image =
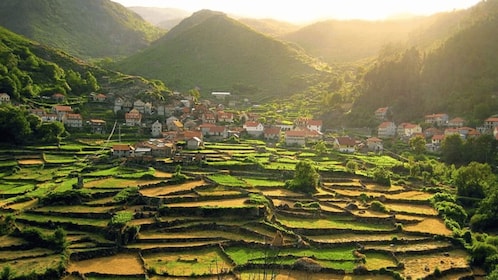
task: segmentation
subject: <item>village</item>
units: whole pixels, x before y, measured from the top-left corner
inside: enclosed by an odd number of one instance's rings
[[[392,120],[392,113],[389,107],[378,108],[371,116],[380,124],[375,128],[363,129],[361,135],[346,135],[338,133],[330,133],[333,129],[325,128],[322,120],[303,116],[290,120],[281,120],[267,124],[258,112],[251,112],[251,106],[245,112],[231,109],[236,103],[230,100],[230,92],[213,92],[210,100],[195,100],[189,95],[183,95],[177,92],[170,101],[155,104],[138,99],[132,100],[122,97],[100,93],[90,95],[90,103],[97,103],[111,108],[117,118],[121,115],[123,119],[117,119],[114,128],[108,120],[84,117],[71,106],[64,104],[65,96],[61,94],[54,94],[51,98],[55,104],[49,109],[38,107],[29,109],[31,113],[40,117],[43,122],[60,121],[70,131],[77,132],[85,129],[91,133],[100,134],[119,133],[115,127],[140,128],[141,135],[148,140],[135,143],[113,143],[111,151],[115,157],[148,156],[163,158],[172,158],[181,150],[201,150],[205,141],[220,142],[241,137],[264,140],[272,145],[280,144],[289,147],[301,147],[315,144],[321,141],[326,145],[343,153],[370,152],[380,153],[384,151],[383,142],[395,139],[407,142],[414,137],[422,137],[426,142],[426,150],[430,152],[438,152],[445,137],[452,135],[458,135],[464,140],[484,134],[491,134],[498,140],[498,117],[488,117],[478,128],[468,127],[462,117],[451,117],[445,113],[426,114],[422,123],[404,122],[397,124]],[[10,103],[10,96],[5,93],[0,93],[0,103]]]

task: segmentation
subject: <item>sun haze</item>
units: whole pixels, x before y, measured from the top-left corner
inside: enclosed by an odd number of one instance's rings
[[[295,1],[281,0],[112,0],[126,6],[144,6],[170,8],[178,8],[190,12],[194,12],[203,9],[207,9],[221,11],[231,15],[258,18],[270,18],[298,23],[314,21],[322,19],[353,19],[380,20],[398,14],[428,15],[440,12],[451,11],[457,9],[464,9],[473,6],[481,0],[419,0],[415,1],[411,0],[352,0],[346,1],[340,0],[309,0],[303,1],[299,0]]]

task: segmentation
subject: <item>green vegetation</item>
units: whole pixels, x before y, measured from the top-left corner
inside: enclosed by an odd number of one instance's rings
[[[31,1],[26,2],[14,1],[3,1],[0,5],[0,24],[5,27],[28,38],[65,51],[73,55],[86,58],[92,58],[115,57],[130,54],[144,47],[157,38],[164,32],[147,23],[138,16],[120,5],[109,1],[83,2],[75,0],[67,1]]]
[[[295,169],[294,179],[286,182],[286,187],[292,190],[305,193],[311,194],[315,192],[319,184],[320,176],[316,168],[312,162],[308,160],[302,160],[296,164]]]
[[[238,96],[245,96],[253,99],[277,92],[287,94],[290,88],[294,90],[306,88],[307,82],[303,76],[319,73],[322,66],[313,59],[297,48],[257,32],[221,13],[204,10],[196,13],[176,26],[155,44],[140,53],[125,59],[117,63],[115,68],[123,72],[135,74],[164,81],[167,85],[173,88],[186,91],[198,86],[206,91],[227,90]],[[221,61],[229,62],[231,70],[227,71],[226,64]],[[160,59],[161,63],[151,63]],[[279,65],[278,69],[271,65]]]

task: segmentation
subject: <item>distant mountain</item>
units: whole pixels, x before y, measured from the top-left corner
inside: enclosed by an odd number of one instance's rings
[[[482,2],[461,14],[457,14],[458,18],[445,18],[426,30],[436,38],[435,34],[447,34],[443,30],[449,30],[445,24],[454,20],[459,24],[452,27],[454,34],[448,37],[441,35],[439,44],[428,50],[423,50],[413,47],[400,51],[386,52],[380,55],[372,66],[364,74],[362,84],[363,92],[356,100],[351,116],[353,121],[367,120],[378,107],[390,106],[397,122],[413,120],[422,117],[426,114],[444,112],[454,116],[463,117],[472,124],[482,124],[483,119],[498,113],[498,44],[498,38],[495,34],[498,29],[498,0],[489,0]]]
[[[156,26],[162,28],[169,30],[179,23],[184,19],[190,16],[192,13],[185,11],[180,9],[168,8],[146,7],[136,6],[127,8],[131,10],[140,15],[143,19]]]
[[[222,13],[205,10],[201,10],[184,20],[151,46],[143,51],[121,61],[116,64],[116,69],[123,72],[161,80],[165,82],[171,89],[184,90],[200,87],[203,94],[212,91],[231,91],[247,97],[274,97],[288,95],[294,90],[306,86],[306,76],[322,72],[324,65],[307,55],[301,50],[256,31]]]
[[[257,31],[275,37],[280,37],[289,33],[297,31],[301,26],[286,22],[269,19],[258,19],[246,18],[242,18],[237,20],[243,23]]]
[[[144,21],[141,17],[122,6],[109,0],[1,0],[0,5],[0,25],[10,30],[34,40],[65,51],[73,55],[83,58],[91,58],[114,57],[128,55],[148,46],[152,41],[160,37],[164,32]]]
[[[397,45],[403,47],[409,47],[414,46],[422,48],[431,47],[443,41],[456,32],[464,25],[469,16],[469,10],[459,10],[451,12],[435,14],[431,16],[418,17],[414,16],[403,18],[380,21],[345,20],[329,20],[315,23],[304,27],[294,32],[285,35],[280,38],[297,44],[303,48],[309,53],[329,63],[341,63],[357,61],[377,56],[382,49],[389,45]]]
[[[65,53],[42,44],[31,41],[0,26],[0,92],[9,94],[14,102],[24,103],[28,100],[38,100],[37,98],[44,96],[50,97],[53,93],[61,93],[68,96],[75,97],[82,95],[86,96],[92,92],[99,91],[109,94],[114,93],[129,96],[148,96],[152,98],[162,95],[167,91],[164,85],[138,77],[130,76],[103,69],[84,62]]]

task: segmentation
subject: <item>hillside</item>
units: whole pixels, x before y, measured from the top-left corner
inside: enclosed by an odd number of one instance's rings
[[[198,12],[187,18],[147,49],[116,64],[116,69],[123,72],[161,80],[173,89],[178,90],[187,90],[196,87],[201,87],[201,93],[207,94],[211,91],[229,91],[252,97],[257,93],[259,97],[288,95],[297,88],[306,86],[305,76],[321,72],[318,68],[323,65],[307,55],[302,51],[282,42],[257,32],[222,13],[204,10]]]
[[[294,32],[282,36],[283,39],[297,44],[304,48],[307,52],[329,63],[338,63],[351,62],[374,57],[387,45],[416,46],[424,48],[431,47],[434,43],[441,42],[460,28],[460,24],[465,21],[468,15],[468,11],[463,10],[437,14],[426,17],[414,17],[402,19],[393,19],[382,21],[342,20],[329,20],[316,23],[302,28]]]
[[[101,90],[107,93],[112,92],[118,92],[122,95],[133,95],[142,94],[153,95],[162,94],[166,89],[159,83],[151,82],[139,77],[134,77],[121,74],[90,65],[63,52],[29,40],[4,28],[0,27],[0,91],[10,95],[14,102],[32,100],[42,96],[50,96],[55,93],[60,93],[74,97],[88,94],[94,91]]]
[[[83,58],[91,58],[114,57],[128,55],[149,45],[150,42],[161,36],[163,32],[146,22],[139,16],[119,4],[106,0],[88,0],[84,1],[74,0],[5,0],[0,2],[0,25],[6,28],[31,39],[65,51],[70,54]]]
[[[359,120],[364,119],[376,109],[380,107],[391,106],[397,122],[420,118],[425,114],[437,112],[445,112],[453,116],[465,117],[471,123],[481,123],[483,119],[497,113],[498,103],[496,96],[498,89],[498,55],[495,51],[498,47],[498,40],[494,33],[498,27],[498,1],[486,1],[479,4],[468,11],[469,16],[460,24],[457,32],[438,47],[426,52],[413,48],[398,52],[386,53],[378,57],[375,64],[366,72],[362,81],[364,92],[357,100],[353,109],[352,119]]]

